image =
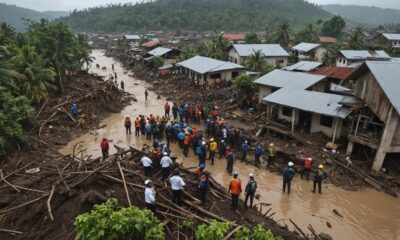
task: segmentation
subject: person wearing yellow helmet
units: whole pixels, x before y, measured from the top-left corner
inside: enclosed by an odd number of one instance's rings
[[[276,157],[276,151],[274,143],[270,143],[269,147],[268,156],[267,168],[272,165],[273,165],[273,163]]]
[[[322,185],[322,181],[327,178],[327,174],[326,173],[323,169],[324,169],[324,166],[321,164],[319,164],[318,169],[314,171],[313,185],[313,189],[312,192],[315,193],[317,185],[318,185],[318,192],[321,194]]]
[[[209,147],[210,152],[209,155],[209,160],[211,160],[211,165],[214,165],[214,160],[218,147],[218,146],[215,140],[213,139],[215,138],[211,138],[210,140]]]

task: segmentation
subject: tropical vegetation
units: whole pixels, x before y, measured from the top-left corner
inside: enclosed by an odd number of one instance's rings
[[[27,137],[25,131],[33,117],[36,107],[40,106],[53,93],[62,93],[64,83],[69,80],[73,74],[82,69],[82,66],[90,64],[93,60],[90,56],[90,48],[83,36],[76,35],[72,32],[62,23],[50,23],[46,20],[42,20],[37,22],[28,22],[27,32],[23,33],[18,33],[8,24],[0,22],[0,131],[5,134],[0,135],[0,158],[4,157],[10,147],[27,141]]]

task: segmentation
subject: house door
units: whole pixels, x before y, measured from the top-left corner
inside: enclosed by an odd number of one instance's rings
[[[299,129],[301,132],[310,133],[311,128],[312,114],[313,113],[303,111],[299,111]]]

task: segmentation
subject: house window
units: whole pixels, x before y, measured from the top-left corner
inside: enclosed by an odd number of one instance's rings
[[[321,115],[320,120],[320,125],[323,126],[331,128],[333,124],[333,119],[332,117],[324,116]]]
[[[282,115],[290,117],[292,116],[292,109],[287,107],[282,107]]]
[[[238,71],[234,71],[233,73],[232,71],[232,79],[235,79],[239,74],[239,72]]]
[[[284,60],[276,60],[275,64],[279,66],[280,65],[284,64]]]
[[[221,74],[219,73],[215,73],[217,74],[212,74],[210,75],[210,79],[220,79],[221,78]]]

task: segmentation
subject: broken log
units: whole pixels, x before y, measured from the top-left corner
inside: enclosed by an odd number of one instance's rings
[[[47,201],[47,206],[49,215],[51,220],[54,221],[54,218],[52,213],[51,202],[55,189],[55,185],[54,184],[50,193],[50,195]]]

